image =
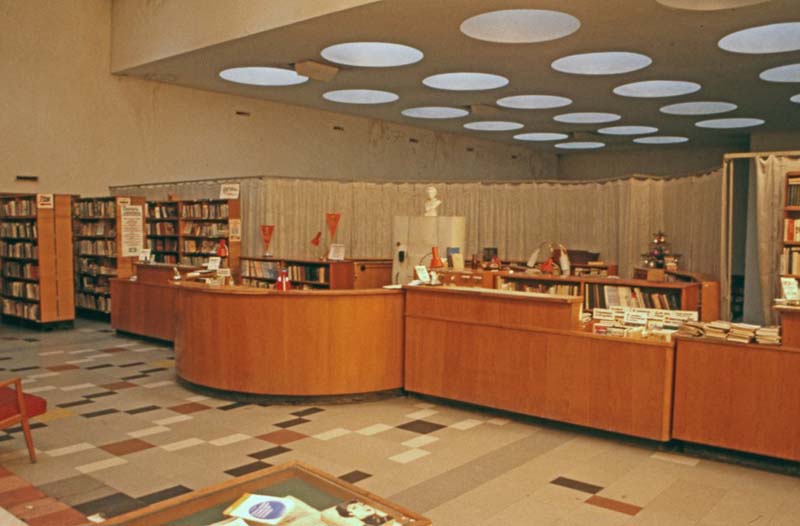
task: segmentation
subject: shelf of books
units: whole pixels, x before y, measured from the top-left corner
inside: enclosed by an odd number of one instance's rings
[[[780,276],[800,279],[800,172],[788,172],[785,179],[785,196],[783,212],[783,236],[782,251],[780,259]]]
[[[179,259],[179,201],[165,201],[163,202],[147,202],[147,246],[150,250],[153,258],[156,262],[177,264]]]
[[[233,200],[209,200],[181,201],[178,206],[179,216],[179,262],[182,264],[200,266],[207,262],[209,257],[218,256],[222,257],[221,266],[238,270],[241,245],[241,215],[239,199]]]
[[[572,263],[570,266],[572,275],[580,277],[583,276],[597,277],[618,276],[618,265],[613,263],[607,263],[600,261],[591,261],[586,263]]]
[[[73,201],[73,232],[75,251],[75,305],[83,313],[111,314],[110,278],[127,278],[134,273],[134,263],[139,256],[125,256],[121,254],[122,236],[120,207],[124,205],[144,206],[145,202],[143,197],[110,197],[78,198]]]
[[[32,194],[0,197],[0,274],[2,278],[2,313],[4,317],[25,320],[43,325],[74,320],[72,244],[70,208],[72,199],[70,195]]]
[[[546,275],[520,274],[498,276],[498,288],[523,291],[563,295],[579,295],[584,297],[584,310],[589,311],[595,308],[608,308],[616,306],[638,308],[695,311],[699,309],[699,297],[700,287],[699,283],[683,282],[659,282],[596,277],[566,277]]]
[[[305,289],[354,289],[354,261],[330,261],[252,257],[241,257],[241,277],[243,285],[262,288],[275,288],[275,282],[282,269],[286,270],[289,279],[296,288]]]

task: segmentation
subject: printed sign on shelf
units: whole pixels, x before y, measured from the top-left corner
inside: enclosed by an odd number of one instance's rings
[[[146,262],[150,260],[151,253],[151,249],[147,248],[146,249],[142,249],[142,250],[139,254],[139,261],[144,262]]]
[[[241,219],[229,219],[229,238],[231,242],[237,242],[241,241],[242,230],[241,229]]]
[[[239,183],[223,183],[220,187],[220,199],[239,199],[240,187]]]
[[[54,209],[54,194],[49,193],[47,194],[37,194],[37,198],[36,200],[38,209]]]
[[[118,198],[118,204],[121,206],[127,206],[131,204],[131,199],[128,197],[122,197]]]
[[[129,205],[120,207],[120,223],[121,245],[120,252],[123,257],[138,257],[140,253],[144,250],[144,232],[143,207],[138,205],[132,206]]]
[[[229,268],[221,268],[217,269],[217,276],[222,277],[230,277],[232,276],[231,269]]]
[[[210,270],[219,270],[221,262],[221,257],[217,256],[211,256],[213,257],[209,257],[209,260],[207,265],[207,269]]]

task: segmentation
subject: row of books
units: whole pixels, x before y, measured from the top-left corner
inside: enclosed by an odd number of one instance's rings
[[[572,274],[577,277],[583,276],[602,277],[608,277],[608,267],[573,267],[573,271]]]
[[[9,222],[0,224],[0,236],[14,238],[37,238],[37,224],[33,221],[16,221],[14,222]]]
[[[78,258],[77,266],[79,273],[94,275],[115,276],[116,274],[116,270],[115,266],[101,264],[92,259],[84,258]]]
[[[177,235],[175,224],[170,222],[153,222],[149,224],[149,229],[148,233],[151,235]]]
[[[707,323],[695,322],[688,322],[683,324],[678,332],[679,336],[696,337],[703,337],[718,341],[727,341],[745,344],[755,342],[759,344],[781,345],[780,326],[764,326],[742,323],[735,323],[719,320]]]
[[[0,242],[0,257],[8,257],[21,258],[38,259],[38,247],[35,243],[27,242],[10,243]]]
[[[182,227],[181,232],[183,236],[211,237],[228,237],[229,231],[227,223],[205,223],[185,222]]]
[[[800,178],[789,178],[786,199],[786,206],[800,206]]]
[[[4,296],[9,296],[28,299],[37,300],[40,298],[39,293],[39,284],[37,283],[14,281],[4,281],[2,289]]]
[[[783,247],[779,260],[781,274],[787,274],[800,275],[800,247]]]
[[[257,288],[274,289],[275,287],[275,283],[260,280],[250,279],[246,277],[242,277],[242,285],[244,286]]]
[[[584,308],[588,309],[599,308],[608,308],[614,306],[670,310],[680,310],[681,306],[680,291],[651,291],[643,290],[639,287],[621,286],[607,284],[585,283],[584,288]]]
[[[166,218],[178,218],[178,206],[176,202],[174,205],[150,205],[148,209],[148,217],[153,218],[159,219]]]
[[[116,237],[116,229],[114,223],[104,222],[76,222],[75,225],[74,232],[76,236],[93,236]]]
[[[82,292],[105,293],[110,293],[110,288],[109,277],[101,275],[94,276],[86,275],[81,275],[79,281],[79,288]]]
[[[555,284],[539,283],[537,284],[528,284],[524,285],[523,290],[526,292],[542,293],[558,295],[571,295],[575,296],[580,295],[580,286],[576,284]]]
[[[116,202],[113,198],[109,200],[97,200],[75,201],[73,208],[73,215],[78,218],[84,217],[89,218],[116,218]]]
[[[172,252],[178,252],[178,239],[148,239],[147,244],[148,248],[153,252],[161,252],[165,251]]]
[[[322,283],[327,283],[327,268],[323,266],[308,266],[290,265],[286,268],[289,279],[293,281],[306,281]]]
[[[8,217],[21,216],[36,216],[36,205],[34,199],[15,199],[11,200],[5,201],[2,206],[3,215]]]
[[[227,203],[195,203],[191,204],[184,204],[181,208],[180,214],[182,218],[216,219],[227,219],[229,214],[229,208]]]
[[[110,240],[82,240],[77,243],[79,255],[95,255],[114,256],[116,253],[116,241]]]
[[[221,243],[216,240],[210,240],[204,239],[200,240],[188,239],[184,239],[182,245],[183,253],[199,253],[216,255],[221,247]]]
[[[280,268],[278,262],[246,260],[241,260],[241,268],[242,276],[272,279],[277,279]]]
[[[10,299],[3,299],[2,304],[2,311],[4,315],[14,316],[19,318],[23,318],[36,321],[40,320],[40,309],[39,304],[35,303],[21,302]]]
[[[208,256],[200,255],[195,255],[183,253],[180,259],[181,264],[196,266],[201,266],[208,262]],[[222,256],[221,263],[221,267],[227,267],[227,258]]]
[[[158,254],[153,254],[156,262],[160,263],[164,263],[177,264],[178,262],[178,258],[177,254],[160,254],[156,253]]]
[[[2,275],[6,278],[14,278],[39,279],[39,266],[33,263],[21,263],[10,261],[5,261],[2,265]]]
[[[111,296],[77,293],[75,297],[76,306],[80,308],[95,310],[107,313],[109,313],[111,309]]]
[[[800,219],[786,218],[784,220],[784,235],[783,242],[793,242],[800,241]]]

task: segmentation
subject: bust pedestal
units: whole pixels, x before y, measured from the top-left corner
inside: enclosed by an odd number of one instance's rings
[[[445,259],[447,247],[458,247],[465,253],[465,217],[459,216],[395,216],[393,222],[392,251],[393,255],[392,282],[396,284],[405,284],[414,279],[414,267],[421,264],[428,265],[430,261],[429,255],[433,246],[439,247],[440,256]],[[405,248],[405,254],[404,261],[399,261],[398,254],[398,243]]]

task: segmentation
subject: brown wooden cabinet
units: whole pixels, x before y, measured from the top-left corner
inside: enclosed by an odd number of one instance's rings
[[[74,320],[73,270],[71,220],[71,195],[28,194],[0,197],[0,265],[2,269],[2,312],[4,317],[23,319],[40,324],[68,321]]]
[[[115,277],[126,278],[133,274],[138,255],[125,256],[122,252],[122,219],[121,207],[127,205],[140,206],[144,215],[145,201],[143,197],[117,197],[77,198],[73,200],[73,234],[75,253],[75,302],[79,312],[109,314],[111,310],[111,295],[110,280]]]

